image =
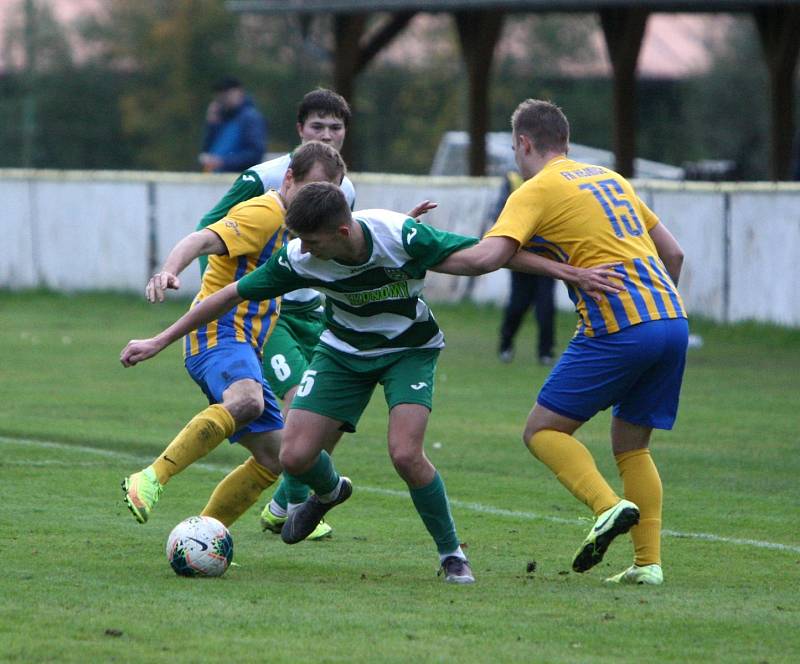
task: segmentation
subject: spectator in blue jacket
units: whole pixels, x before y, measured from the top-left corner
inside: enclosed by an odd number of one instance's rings
[[[265,119],[243,87],[239,80],[231,76],[225,76],[214,85],[214,98],[208,106],[203,147],[199,160],[205,172],[240,172],[262,161],[266,148],[267,125]]]

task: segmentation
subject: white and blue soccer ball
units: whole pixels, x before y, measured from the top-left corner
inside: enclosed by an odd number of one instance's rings
[[[167,559],[175,573],[182,576],[219,577],[226,571],[232,561],[233,553],[233,541],[230,532],[221,522],[214,518],[206,516],[192,516],[179,523],[170,533],[166,546]]]

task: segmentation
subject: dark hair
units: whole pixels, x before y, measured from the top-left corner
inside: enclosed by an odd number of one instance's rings
[[[313,182],[305,185],[300,188],[287,210],[285,221],[287,228],[295,235],[312,232],[335,227],[352,219],[350,209],[342,190],[334,184],[326,182]]]
[[[569,137],[569,124],[567,118],[558,106],[547,101],[528,99],[519,104],[511,117],[512,130],[518,134],[524,134],[532,140],[534,148],[538,153],[542,155],[549,151],[553,151],[566,153],[568,149]]]
[[[303,98],[298,107],[297,116],[297,120],[299,124],[303,125],[310,114],[315,112],[324,117],[330,115],[342,120],[347,129],[351,116],[351,110],[349,104],[342,96],[331,90],[323,88],[318,88],[307,93]]]
[[[216,92],[221,92],[236,88],[242,87],[241,81],[236,77],[228,75],[217,80],[214,84],[212,89]]]
[[[320,141],[309,141],[297,147],[292,154],[289,166],[295,180],[303,181],[316,163],[321,164],[327,177],[330,181],[340,185],[346,172],[346,166],[339,152],[331,146]]]

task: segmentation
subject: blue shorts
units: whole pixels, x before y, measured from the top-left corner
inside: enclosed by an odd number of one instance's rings
[[[599,411],[614,405],[613,416],[634,424],[661,429],[671,429],[676,418],[688,342],[688,322],[683,318],[645,322],[625,328],[616,333],[595,337],[575,336],[542,387],[537,399],[540,405],[563,416],[580,421],[587,421]]]
[[[240,380],[249,379],[261,383],[264,402],[264,409],[260,417],[237,431],[228,439],[232,442],[236,442],[245,434],[271,431],[283,428],[283,419],[276,399],[263,375],[260,358],[251,346],[245,343],[229,343],[212,347],[186,359],[185,366],[189,374],[203,391],[211,404],[221,403],[223,392],[234,383]]]

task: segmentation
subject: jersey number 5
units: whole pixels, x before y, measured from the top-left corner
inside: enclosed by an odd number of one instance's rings
[[[644,228],[631,203],[625,197],[625,193],[620,184],[611,178],[593,183],[586,183],[579,185],[580,189],[590,191],[601,205],[617,237],[624,238],[626,233],[632,237],[640,236],[644,232]]]
[[[305,371],[296,394],[297,396],[304,397],[308,395],[313,388],[317,371],[309,369]]]

